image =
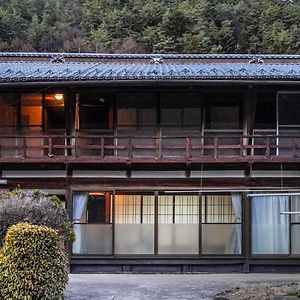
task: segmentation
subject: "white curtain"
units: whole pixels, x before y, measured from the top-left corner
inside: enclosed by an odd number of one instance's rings
[[[84,192],[79,192],[74,194],[73,199],[73,213],[74,231],[76,235],[76,239],[72,246],[73,248],[73,252],[74,254],[78,254],[85,253],[85,250],[84,235],[82,231],[82,227],[81,222],[85,222],[85,218],[87,205],[88,197],[88,193]]]
[[[235,215],[235,222],[238,224],[235,224],[231,235],[230,241],[226,249],[225,253],[228,254],[241,254],[242,234],[241,228],[242,216],[242,195],[237,193],[232,193],[232,203]]]
[[[300,224],[299,226],[300,220],[300,213],[295,214],[291,215],[291,248],[292,254],[296,254],[299,255],[300,253]],[[299,195],[295,195],[291,197],[291,206],[290,211],[293,212],[300,212],[300,197]]]
[[[300,212],[300,197],[299,195],[294,195],[296,196],[292,196],[291,205],[291,211],[294,212]],[[300,213],[299,214],[295,214],[291,216],[292,222],[293,223],[300,223]]]
[[[281,215],[279,212],[288,211],[288,196],[266,196],[252,197],[252,254],[289,254],[289,240],[288,236],[289,224],[289,219],[287,215]]]

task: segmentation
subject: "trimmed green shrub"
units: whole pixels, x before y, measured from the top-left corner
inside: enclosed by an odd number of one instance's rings
[[[0,299],[21,300],[59,300],[64,299],[64,292],[68,279],[68,259],[66,253],[59,244],[59,236],[56,230],[43,226],[32,225],[27,223],[20,223],[9,228],[7,232],[5,243],[0,253]]]
[[[61,201],[55,196],[49,196],[38,190],[33,190],[25,191],[18,188],[10,192],[1,195],[0,200],[0,244],[4,237],[8,228],[13,225],[23,222],[38,225],[44,225],[54,229],[58,230],[61,241],[75,240],[73,228],[65,208],[63,206]]]

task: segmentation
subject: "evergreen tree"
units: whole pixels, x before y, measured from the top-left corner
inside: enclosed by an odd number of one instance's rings
[[[300,0],[155,0],[147,2],[140,0],[0,0],[0,51],[55,51],[78,52],[89,51],[119,53],[124,52],[173,53],[177,52],[194,53],[300,53]]]

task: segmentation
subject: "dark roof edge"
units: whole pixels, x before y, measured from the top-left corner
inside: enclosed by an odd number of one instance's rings
[[[296,54],[236,54],[118,54],[96,53],[69,53],[47,52],[0,52],[0,57],[39,58],[51,58],[55,57],[72,58],[82,58],[123,59],[147,59],[155,57],[166,59],[250,59],[254,58],[267,59],[300,59],[300,55]]]

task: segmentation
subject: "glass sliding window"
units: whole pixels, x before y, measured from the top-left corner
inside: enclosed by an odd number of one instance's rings
[[[115,196],[115,254],[154,254],[154,195],[118,193]]]
[[[255,112],[254,129],[259,130],[276,130],[277,123],[276,110],[276,93],[258,93],[255,108]]]
[[[118,135],[131,136],[130,142],[132,146],[132,157],[152,157],[156,155],[156,138],[151,138],[157,135],[157,98],[156,93],[150,92],[124,92],[122,93],[118,93],[117,98],[117,127]],[[119,145],[127,146],[129,142],[127,138],[120,138],[115,142]],[[119,150],[117,155],[127,155],[127,149],[125,150]]]
[[[243,132],[243,94],[238,94],[226,93],[222,94],[218,93],[213,93],[211,94],[207,94],[203,96],[204,100],[204,132],[205,136],[204,141],[205,145],[213,146],[217,143],[217,150],[215,153],[213,148],[204,150],[204,155],[213,156],[213,155],[222,156],[235,156],[240,154],[239,144],[240,146],[240,136]],[[222,147],[223,146],[233,146],[232,149]]]
[[[51,94],[46,94],[45,97],[45,129],[48,130],[52,130],[65,129],[65,103],[64,94],[60,93]]]
[[[243,94],[210,94],[204,96],[205,106],[205,129],[209,129],[214,130],[218,129],[225,130],[242,129],[243,124],[242,119]]]
[[[111,194],[102,192],[86,193],[88,192],[75,192],[73,196],[73,216],[74,230],[76,235],[76,239],[72,246],[73,254],[101,254],[105,255],[112,254],[112,242],[111,201]]]
[[[289,196],[268,196],[266,193],[266,196],[255,196],[251,198],[252,214],[252,254],[289,254],[289,217],[286,215],[281,215],[280,212],[289,211]]]
[[[1,115],[0,122],[0,132],[3,132],[8,133],[12,132],[16,129],[17,123],[17,103],[16,98],[14,94],[2,93],[0,95],[0,117]]]
[[[202,196],[202,254],[241,254],[242,236],[241,228],[242,216],[242,198],[240,194],[234,194],[230,195],[210,195]]]
[[[105,156],[113,155],[113,150],[107,149],[101,152],[102,143],[103,141],[104,146],[110,146],[114,143],[113,139],[109,136],[113,135],[114,125],[114,107],[115,103],[114,98],[114,94],[97,92],[98,91],[92,92],[81,92],[76,100],[75,127],[77,130],[77,134],[81,137],[77,141],[79,145],[79,155],[84,156],[100,156],[101,153]],[[99,136],[94,134],[94,132],[98,132],[103,136],[108,136],[102,140]]]
[[[42,127],[42,101],[43,97],[41,93],[33,93],[31,94],[22,94],[21,99],[21,127],[23,132],[32,132],[41,131]]]
[[[199,196],[195,195],[159,195],[158,202],[158,254],[199,254]]]
[[[46,130],[50,130],[65,129],[65,97],[63,93],[48,93],[44,95],[41,93],[23,93],[21,96],[21,128],[23,132],[33,132],[40,131],[42,128]]]
[[[5,93],[1,93],[0,96],[0,133],[8,134],[12,134],[16,133],[17,129],[17,104],[16,95],[12,94]],[[0,156],[20,156],[20,151],[16,147],[20,142],[18,139],[12,136],[7,136],[6,138],[2,137],[0,141]]]
[[[162,156],[184,156],[185,154],[186,136],[199,135],[201,134],[201,124],[202,118],[201,101],[199,93],[195,93],[178,91],[179,92],[165,92],[161,94],[161,128],[162,136],[168,136],[162,140]],[[199,137],[193,137],[192,142],[193,146],[202,142]]]
[[[65,109],[65,95],[62,93],[53,93],[49,94],[45,94],[44,113],[44,128],[47,133],[51,133],[59,135],[65,133],[66,126]],[[62,148],[67,142],[65,137],[59,137],[57,136],[51,140],[52,144],[54,147],[52,150],[52,154],[56,156],[61,155],[66,155],[66,150]],[[49,140],[47,138],[43,140],[45,144],[49,144]]]
[[[22,139],[12,137],[8,137],[0,141],[2,148],[2,155],[15,153],[15,157],[24,154],[28,157],[40,157],[48,154],[48,150],[45,146],[49,143],[49,139],[43,137],[43,131],[65,130],[64,94],[32,92],[33,93],[12,94],[4,93],[0,94],[0,113],[1,117],[0,124],[0,131],[8,134],[17,132],[27,136],[26,141],[26,145]],[[65,151],[62,149],[66,142],[64,137],[56,137],[51,140],[53,147],[51,153],[53,155],[65,155]]]
[[[175,129],[192,128],[200,130],[201,128],[201,101],[200,97],[198,93],[184,92],[170,92],[161,94],[161,124],[162,128],[166,128],[170,127]]]
[[[113,113],[114,97],[112,94],[98,93],[83,93],[79,95],[79,124],[80,130],[113,130]]]
[[[292,196],[291,199],[291,211],[294,212],[299,212],[299,214],[295,214],[291,215],[291,254],[298,255],[300,255],[300,196]]]
[[[299,156],[300,152],[299,147],[293,147],[293,144],[299,144],[300,140],[299,136],[300,130],[300,92],[278,92],[278,133],[279,137],[278,142],[279,149],[277,151],[277,155],[295,156]],[[296,136],[293,140],[292,136]]]
[[[206,118],[207,122],[206,124],[208,129],[239,129],[240,127],[239,114],[239,110],[240,110],[238,105],[227,106],[221,105],[212,105],[208,107],[207,106],[207,111]]]
[[[21,95],[21,132],[27,135],[32,135],[32,137],[26,139],[26,155],[29,157],[39,157],[44,155],[44,152],[42,148],[44,144],[44,140],[42,136],[43,122],[42,114],[43,110],[42,101],[43,103],[43,95],[40,93],[33,93],[31,94],[27,93]]]
[[[277,132],[277,116],[276,93],[258,93],[255,108],[255,116],[253,134],[255,136],[252,142],[255,145],[266,145],[269,141],[269,136],[274,136],[270,138],[271,145],[276,145],[277,143],[275,136]],[[259,149],[254,149],[253,152],[254,155],[266,155],[266,148]],[[270,152],[271,155],[276,155],[276,149],[272,148]]]
[[[299,110],[300,112],[300,93],[298,92],[283,92],[278,94],[278,121],[280,128],[281,126],[286,127],[291,126],[300,127]]]
[[[157,121],[157,110],[156,108],[157,102],[155,93],[131,92],[117,94],[117,101],[118,111],[117,118],[118,130],[133,130],[150,128],[156,127]]]

